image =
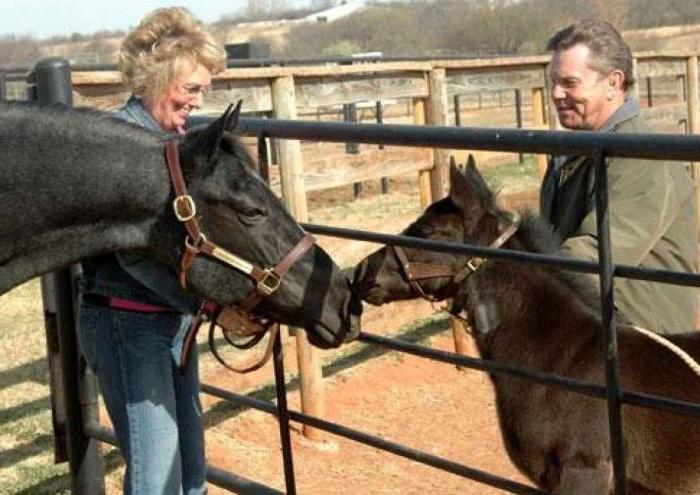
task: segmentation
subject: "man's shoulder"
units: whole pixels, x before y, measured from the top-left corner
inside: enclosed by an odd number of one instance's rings
[[[636,115],[620,123],[613,132],[630,133],[653,133],[657,132],[646,122],[642,115]]]

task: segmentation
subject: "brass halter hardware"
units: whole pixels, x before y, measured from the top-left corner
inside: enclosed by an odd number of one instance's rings
[[[174,213],[177,219],[184,224],[187,234],[184,241],[185,247],[181,260],[179,277],[181,286],[187,288],[186,273],[198,255],[203,254],[217,259],[248,276],[254,283],[254,289],[235,307],[225,307],[204,303],[193,321],[192,325],[185,338],[180,366],[185,367],[199,327],[205,321],[211,321],[209,340],[215,357],[228,369],[238,372],[247,372],[261,367],[270,356],[274,339],[277,335],[278,323],[268,322],[261,324],[251,317],[251,311],[262,299],[273,294],[280,288],[283,277],[287,272],[316,242],[312,235],[305,234],[277,265],[267,268],[260,268],[220,246],[208,240],[201,230],[196,217],[197,211],[195,202],[187,192],[179,160],[179,154],[176,140],[168,140],[166,144],[166,159],[174,191],[176,196],[172,204]],[[259,341],[267,330],[272,330],[267,350],[261,361],[255,365],[245,368],[235,368],[226,363],[219,355],[214,345],[213,330],[217,322],[228,332],[237,336],[252,336],[251,341]],[[224,322],[235,322],[228,329]],[[229,341],[229,335],[224,334]]]
[[[185,222],[193,219],[196,215],[196,206],[193,199],[190,195],[182,195],[174,198],[173,203],[173,208],[176,218],[181,222]]]

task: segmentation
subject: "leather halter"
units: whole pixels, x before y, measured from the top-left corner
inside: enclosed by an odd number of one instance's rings
[[[250,311],[264,298],[273,294],[280,286],[285,273],[316,243],[313,236],[306,233],[276,266],[262,269],[208,240],[202,232],[198,223],[196,206],[193,199],[187,192],[180,164],[177,140],[168,140],[166,144],[166,160],[175,196],[172,204],[176,218],[183,223],[187,233],[184,243],[185,247],[180,264],[179,280],[183,289],[187,289],[187,273],[197,256],[201,254],[215,258],[248,276],[254,283],[254,289],[234,308],[228,307],[224,308],[212,303],[204,302],[184,340],[180,367],[185,368],[199,327],[204,321],[211,320],[209,339],[214,355],[230,370],[240,372],[247,372],[260,367],[269,357],[274,339],[278,331],[278,324],[269,322],[262,324],[251,319]],[[253,337],[246,343],[239,346],[243,348],[250,347],[259,341],[267,330],[272,327],[270,341],[264,357],[257,365],[243,369],[235,368],[224,362],[216,351],[213,340],[213,329],[216,322],[223,323],[226,340],[232,343],[231,339],[226,330],[238,337]]]
[[[409,261],[403,249],[399,246],[393,245],[391,247],[399,263],[402,275],[417,295],[431,302],[438,300],[431,295],[426,294],[417,281],[427,279],[446,277],[452,277],[454,283],[460,283],[484,265],[489,259],[475,256],[468,259],[464,266],[460,267],[429,263],[415,263]],[[514,212],[512,222],[497,238],[488,245],[489,248],[499,248],[509,240],[517,231],[519,227],[519,215]]]

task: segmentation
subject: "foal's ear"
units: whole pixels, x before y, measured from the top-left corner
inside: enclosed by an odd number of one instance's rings
[[[452,157],[450,161],[450,190],[449,195],[453,202],[464,211],[472,211],[473,209],[481,206],[476,191],[475,176],[481,177],[475,165],[474,157],[470,153],[465,170],[460,170]]]
[[[468,168],[473,170],[476,171],[476,165],[474,157],[472,154],[470,154],[468,155],[467,166]]]

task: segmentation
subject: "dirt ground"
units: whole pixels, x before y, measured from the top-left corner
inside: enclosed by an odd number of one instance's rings
[[[325,419],[430,453],[474,468],[526,483],[508,459],[500,439],[491,384],[485,374],[411,356],[391,352],[361,360],[337,373],[329,372],[324,386]],[[323,443],[307,441],[293,422],[292,444],[298,493],[307,494],[358,493],[413,494],[493,494],[506,492],[326,433]],[[249,409],[207,429],[207,454],[213,465],[231,470],[242,476],[284,490],[284,478],[277,422],[273,416]],[[366,184],[363,198],[353,201],[349,190],[322,193],[311,197],[311,214],[320,223],[333,219],[333,225],[357,227],[357,215],[340,216],[331,206],[353,204],[361,212],[367,203],[374,210],[397,204],[414,204],[416,199],[409,179],[391,181],[389,199],[376,196],[377,185]],[[386,306],[380,309],[368,308],[362,320],[365,331],[381,334],[432,313],[432,308],[423,303],[408,302]],[[321,237],[320,242],[339,262],[353,263],[377,246]],[[365,215],[359,228],[396,233],[413,219],[420,208],[416,205],[388,220]],[[442,320],[441,328],[423,343],[437,349],[455,350],[448,323]],[[505,204],[513,208],[532,204],[537,194],[531,189],[516,189],[501,196]],[[203,381],[230,383],[231,376],[210,368],[204,374]],[[300,410],[299,393],[290,393],[290,408]],[[218,400],[206,397],[206,405],[211,408]],[[270,368],[258,372],[273,377]],[[313,204],[325,205],[316,214]],[[211,494],[226,492],[213,487]]]
[[[525,482],[508,460],[502,445],[496,419],[492,389],[485,374],[471,370],[458,371],[455,367],[416,357],[389,353],[356,365],[327,378],[325,382],[326,419],[481,470]],[[299,494],[425,494],[494,494],[505,492],[329,434],[321,444],[308,441],[296,430],[292,434],[297,489]],[[255,411],[246,411],[206,431],[209,460],[213,465],[231,470],[238,474],[284,490],[284,479],[277,423],[271,415]],[[452,350],[452,341],[449,332],[443,332],[424,342],[434,348]],[[289,397],[291,409],[299,410],[298,393]],[[218,489],[211,489],[211,494],[226,493]]]
[[[482,372],[467,370],[421,358],[390,352],[366,358],[350,358],[355,364],[335,373],[332,365],[327,367],[324,391],[325,419],[436,455],[464,465],[523,483],[527,483],[508,460],[499,433],[492,389],[488,377]],[[311,442],[301,435],[298,424],[293,423],[292,444],[298,494],[374,493],[379,494],[495,494],[503,491],[330,434],[324,434],[324,442]],[[252,410],[245,410],[207,429],[207,456],[213,465],[233,471],[242,476],[284,490],[284,478],[277,422],[271,415]],[[426,303],[406,302],[385,307],[379,310],[369,307],[363,319],[364,331],[385,334],[390,329],[431,314],[433,310]],[[373,191],[355,202],[357,209],[362,209],[365,201],[380,207],[386,202],[394,204],[415,199],[407,180],[391,181],[391,200],[371,195]],[[445,318],[436,321],[423,344],[437,349],[454,350],[452,333]],[[416,216],[412,212],[395,216],[392,221],[364,219],[361,229],[397,232]],[[376,247],[345,244],[341,253],[336,252],[338,239],[320,239],[337,260],[359,258]],[[536,190],[517,189],[502,196],[504,203],[513,208],[534,204]],[[207,367],[202,380],[230,387],[231,375],[221,373],[218,369]],[[311,204],[347,204],[339,191],[311,198]],[[335,211],[317,212],[321,222],[326,214],[334,216],[336,225],[357,224],[357,218],[338,218]],[[290,393],[289,408],[300,410],[299,393]],[[217,400],[207,396],[207,408],[216,407]],[[211,494],[227,493],[213,486]],[[285,355],[294,354],[288,341]],[[294,358],[285,360],[294,368]],[[271,376],[270,369],[258,372]],[[364,351],[360,350],[351,355],[360,356]]]

